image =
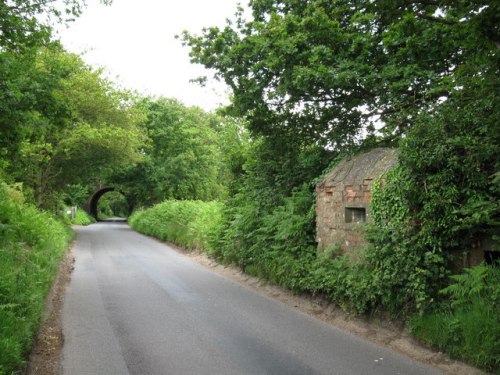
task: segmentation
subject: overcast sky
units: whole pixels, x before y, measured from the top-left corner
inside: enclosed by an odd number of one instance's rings
[[[226,18],[233,18],[237,5],[237,0],[114,0],[112,6],[103,6],[96,0],[88,0],[89,5],[84,14],[67,28],[62,29],[59,36],[66,48],[71,52],[83,53],[83,59],[93,66],[106,68],[112,78],[128,88],[137,90],[145,94],[176,98],[188,105],[196,105],[208,110],[214,109],[221,103],[227,103],[227,91],[223,85],[211,80],[204,89],[188,81],[202,75],[211,75],[200,66],[190,64],[188,54],[189,50],[173,37],[185,30],[197,33],[201,32],[202,27],[213,26],[223,26]]]

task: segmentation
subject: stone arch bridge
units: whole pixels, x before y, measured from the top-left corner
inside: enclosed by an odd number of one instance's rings
[[[116,191],[122,194],[125,198],[129,204],[129,213],[133,210],[133,205],[126,195],[122,190],[117,188],[113,186],[106,186],[97,188],[89,198],[84,208],[87,213],[92,216],[97,220],[98,218],[98,202],[101,197],[105,194],[112,191]]]

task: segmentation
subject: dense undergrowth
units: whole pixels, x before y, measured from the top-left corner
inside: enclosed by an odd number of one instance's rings
[[[26,354],[30,347],[41,320],[45,298],[55,276],[61,258],[67,248],[68,244],[72,237],[72,232],[67,226],[50,214],[37,210],[33,206],[23,203],[23,194],[0,181],[0,374],[12,374],[25,362]]]
[[[95,222],[95,219],[84,211],[85,210],[79,209],[76,213],[75,218],[71,219],[71,223],[77,225],[87,225],[91,224]]]
[[[94,223],[96,220],[81,208],[78,208],[74,217],[69,216],[68,213],[65,217],[64,215],[64,220],[66,224],[81,225],[85,226]],[[64,206],[63,207],[63,211],[67,213],[71,211],[70,207]]]
[[[311,236],[312,195],[306,189],[296,192],[271,214],[261,218],[267,226],[250,232],[244,237],[236,237],[233,231],[236,226],[252,227],[250,211],[243,215],[236,215],[220,203],[196,201],[166,201],[147,210],[136,212],[129,221],[133,228],[143,233],[190,248],[195,248],[206,252],[223,263],[234,263],[250,274],[288,288],[298,293],[321,294],[348,310],[363,313],[372,313],[383,296],[376,288],[381,286],[380,274],[383,270],[373,268],[373,264],[361,260],[354,262],[345,256],[335,255],[334,251],[327,254],[317,254]],[[499,303],[500,268],[481,265],[474,268],[466,269],[464,274],[453,276],[450,285],[438,294],[449,297],[434,305],[432,310],[412,314],[408,312],[410,334],[437,350],[448,352],[451,356],[488,370],[498,369],[500,362],[498,343],[500,338]],[[233,218],[232,222],[227,221],[228,217]]]
[[[164,241],[169,241],[181,246],[192,249],[207,250],[209,238],[213,235],[215,228],[220,225],[221,215],[221,204],[216,202],[190,201],[182,201],[168,200],[145,211],[136,211],[129,219],[129,223],[133,228],[142,233],[153,236]]]
[[[435,349],[448,352],[452,357],[469,362],[477,366],[499,372],[500,368],[500,305],[500,268],[488,266],[483,264],[473,268],[465,269],[463,274],[451,276],[453,283],[441,291],[441,294],[447,295],[449,299],[440,303],[427,313],[413,315],[409,322],[410,333],[417,338]]]

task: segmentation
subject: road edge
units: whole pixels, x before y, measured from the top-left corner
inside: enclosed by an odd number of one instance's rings
[[[60,373],[60,359],[64,343],[64,339],[62,327],[62,312],[66,288],[70,282],[75,260],[74,254],[75,238],[72,242],[59,264],[58,272],[48,293],[45,300],[43,320],[40,326],[30,353],[28,361],[24,375],[56,375]]]
[[[348,314],[338,306],[324,298],[318,296],[304,295],[297,295],[285,288],[272,284],[243,272],[240,268],[233,264],[225,265],[218,262],[203,251],[194,249],[187,249],[172,243],[162,241],[150,236],[146,236],[166,245],[175,251],[191,259],[198,264],[215,272],[220,275],[249,288],[271,299],[277,300],[292,308],[296,309],[309,316],[322,321],[346,332],[367,340],[373,343],[398,352],[416,361],[430,366],[450,375],[486,375],[486,372],[454,359],[441,352],[437,352],[423,345],[409,335],[407,328],[397,322],[379,318],[369,319]]]

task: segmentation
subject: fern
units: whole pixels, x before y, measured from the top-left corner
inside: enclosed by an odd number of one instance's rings
[[[500,278],[500,268],[488,266],[484,264],[471,268],[465,269],[462,274],[450,276],[453,283],[440,291],[440,294],[449,296],[453,307],[466,307],[474,299],[479,297],[488,300],[495,305],[499,302]]]

